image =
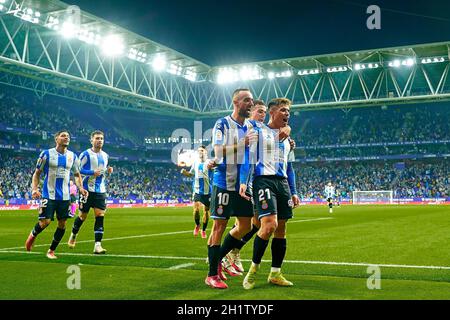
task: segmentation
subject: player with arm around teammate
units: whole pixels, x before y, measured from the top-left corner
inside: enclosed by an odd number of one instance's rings
[[[256,149],[250,147],[250,156],[255,158],[253,177],[253,198],[256,205],[261,226],[254,240],[252,263],[243,283],[244,289],[252,289],[255,285],[257,272],[260,266],[262,258],[272,236],[271,250],[272,254],[272,267],[267,282],[281,286],[292,286],[293,283],[285,279],[281,272],[281,268],[286,252],[287,245],[286,234],[286,225],[288,220],[293,217],[292,209],[298,206],[300,201],[297,195],[295,183],[295,174],[289,158],[291,146],[288,140],[281,141],[277,138],[278,130],[289,123],[291,101],[284,98],[270,100],[269,105],[270,120],[268,124],[257,128],[258,140]],[[240,194],[245,193],[246,184],[241,184]],[[242,175],[246,176],[249,169],[244,167]]]

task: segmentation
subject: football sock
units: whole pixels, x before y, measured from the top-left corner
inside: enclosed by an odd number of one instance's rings
[[[79,218],[81,217],[76,217],[76,218],[73,225],[72,232],[75,236],[79,231],[79,230],[81,227],[84,221]]]
[[[253,251],[253,255],[252,262],[259,265],[260,264],[265,251],[269,242],[269,240],[265,240],[256,235],[254,242]]]
[[[50,250],[55,251],[57,247],[63,236],[65,232],[65,228],[63,229],[57,228],[54,234],[54,237],[52,243],[50,247]]]
[[[194,217],[195,223],[197,226],[200,225],[200,214],[199,210],[194,210]]]
[[[220,262],[220,245],[214,245],[212,246],[208,246],[208,251],[209,269],[208,276],[214,276],[218,274],[218,265]]]
[[[208,208],[207,210],[205,210],[203,218],[203,223],[202,230],[205,231],[206,231],[207,225],[208,225],[209,217],[210,213]]]
[[[38,224],[40,223],[36,223],[36,224],[32,230],[32,233],[34,237],[35,237],[42,232],[45,228],[40,228],[42,227]]]
[[[99,216],[95,218],[94,230],[95,238],[95,242],[101,242],[103,235],[103,228],[104,216]]]
[[[281,268],[282,263],[285,257],[287,246],[286,244],[287,242],[285,238],[273,238],[272,241],[271,245],[272,259],[272,267],[275,268]]]
[[[230,251],[238,246],[240,246],[239,245],[241,241],[233,237],[232,237],[230,233],[228,233],[225,238],[220,248],[220,260],[227,255]]]
[[[236,247],[240,250],[243,246],[258,232],[259,228],[253,224],[252,225],[252,230],[242,237],[241,241],[240,241],[239,246]]]

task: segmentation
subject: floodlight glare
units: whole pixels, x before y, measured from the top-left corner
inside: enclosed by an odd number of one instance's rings
[[[237,81],[239,79],[238,75],[236,71],[230,68],[222,68],[224,69],[219,69],[219,72],[217,77],[217,81],[219,84],[230,83]]]
[[[101,48],[103,53],[104,54],[111,57],[122,55],[124,51],[125,47],[123,40],[120,36],[112,34],[113,35],[109,35],[104,38],[101,44]]]
[[[403,61],[402,60],[402,65],[411,66],[415,64],[415,60],[411,58],[409,58],[407,59]]]
[[[71,38],[75,36],[76,34],[76,29],[74,24],[69,21],[65,21],[67,22],[64,22],[60,31],[63,37],[67,38]]]
[[[275,73],[273,72],[269,72],[268,75],[269,80],[270,79],[274,79],[275,77]]]
[[[166,61],[164,57],[162,56],[156,56],[152,62],[152,65],[153,69],[157,71],[161,71],[165,69],[166,65]]]
[[[241,80],[257,80],[262,78],[262,77],[257,67],[256,66],[250,67],[252,66],[244,66],[240,69],[239,74]]]

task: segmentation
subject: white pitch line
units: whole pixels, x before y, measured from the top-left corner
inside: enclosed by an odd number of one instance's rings
[[[306,219],[291,221],[289,221],[288,224],[303,222],[315,221],[324,220],[335,219],[332,217],[326,217],[322,218]]]
[[[450,270],[450,266],[431,266],[409,265],[390,264],[376,263],[372,263],[344,262],[320,261],[286,260],[284,260],[284,263],[301,264],[315,264],[328,265],[351,266],[374,266],[392,268],[401,268],[424,269],[446,270]],[[99,255],[79,253],[57,253],[57,255],[62,256],[87,256],[95,258],[105,258],[109,257],[122,258],[133,258],[169,260],[184,260],[205,261],[205,257],[192,257],[170,256],[163,256],[141,255],[123,255],[113,254]],[[12,251],[0,251],[0,253],[34,254],[44,255],[46,253],[40,252]],[[269,263],[272,261],[270,260],[262,260],[262,262]],[[251,260],[247,259],[242,259],[242,261],[251,262]]]
[[[160,236],[171,235],[187,233],[192,233],[192,229],[188,231],[183,231],[171,232],[154,234],[140,235],[122,237],[112,238],[108,238],[101,240],[103,241],[122,240],[127,239],[131,239],[149,237]],[[12,250],[24,248],[24,246],[18,246],[20,247],[4,248],[0,248],[0,252],[6,250]],[[94,240],[84,240],[82,241],[77,241],[77,244],[82,243],[87,243],[94,242]],[[39,245],[32,246],[35,248],[36,247],[41,247],[50,246],[50,244],[41,244]],[[62,244],[68,244],[66,243],[59,243]]]
[[[182,264],[170,267],[170,268],[167,269],[169,270],[176,270],[184,268],[187,268],[192,266],[196,264],[194,263],[184,263],[186,264]]]
[[[191,230],[186,231],[168,232],[164,233],[152,234],[140,235],[130,236],[111,238],[106,238],[101,241],[104,241],[123,240],[150,237],[181,234],[186,233],[190,233],[194,232]],[[328,218],[321,218],[293,221],[289,223],[303,222],[319,220],[328,219],[334,219],[330,217]],[[0,248],[0,252],[6,250],[12,250],[21,249],[25,247],[23,246],[18,246],[16,247],[4,248]],[[91,243],[95,241],[93,240],[84,240],[82,241],[77,241],[77,244],[82,243]],[[49,244],[41,244],[33,246],[34,248],[39,247],[51,246],[50,242]],[[62,243],[59,245],[67,245],[67,243]],[[230,228],[232,227],[227,227]]]

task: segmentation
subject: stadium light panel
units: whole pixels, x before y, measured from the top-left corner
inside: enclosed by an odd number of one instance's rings
[[[59,19],[56,18],[52,16],[49,16],[46,24],[44,25],[47,27],[55,30],[59,30]]]
[[[179,76],[182,74],[182,67],[179,66],[175,64],[170,64],[169,68],[167,70],[168,73]]]
[[[105,37],[102,42],[101,45],[102,52],[107,56],[113,57],[122,55],[124,52],[125,46],[123,40],[120,36],[112,34]]]
[[[0,5],[0,11],[3,11],[4,9],[4,7],[1,3]]]
[[[368,63],[366,64],[356,63],[353,68],[356,71],[367,69],[372,69],[380,67],[378,63]]]
[[[130,59],[138,61],[144,63],[146,63],[147,59],[146,61],[147,54],[138,50],[134,48],[131,48],[129,51],[128,56]]]
[[[188,69],[186,69],[184,77],[185,78],[188,80],[193,82],[197,80],[197,73],[195,73],[195,72]]]
[[[436,63],[440,63],[445,61],[445,58],[443,57],[429,57],[427,58],[422,58],[421,61],[422,64]]]
[[[152,64],[153,69],[157,71],[161,71],[165,69],[167,63],[165,58],[163,56],[159,55],[153,59]]]
[[[345,66],[341,66],[337,67],[328,67],[326,70],[328,73],[341,72],[347,71],[349,69]]]
[[[415,59],[411,58],[407,58],[402,60],[396,59],[392,61],[391,60],[388,64],[389,67],[393,67],[397,68],[401,66],[405,66],[410,67],[417,63],[416,62]]]
[[[279,78],[284,78],[291,77],[293,75],[292,71],[288,70],[287,71],[277,72],[268,72],[267,76],[269,80],[270,79]]]

